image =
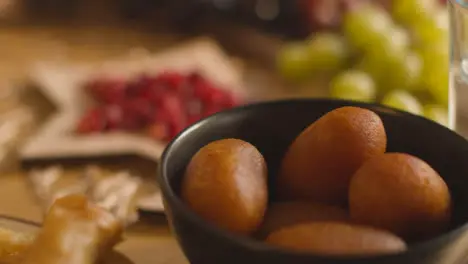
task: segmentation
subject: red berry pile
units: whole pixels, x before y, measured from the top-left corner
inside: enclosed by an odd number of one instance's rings
[[[110,131],[120,131],[139,132],[143,131],[153,138],[165,141],[170,140],[186,127],[202,118],[223,110],[234,107],[240,104],[240,100],[232,93],[217,86],[196,72],[185,74],[167,71],[156,75],[142,75],[131,81],[115,78],[100,78],[92,80],[85,85],[85,89],[96,101],[97,105],[88,110],[77,125],[77,132],[81,134],[100,133]]]

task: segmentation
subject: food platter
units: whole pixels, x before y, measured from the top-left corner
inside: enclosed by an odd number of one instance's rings
[[[160,53],[153,55],[138,50],[127,56],[96,65],[63,65],[55,63],[38,63],[31,71],[30,79],[37,89],[55,106],[56,110],[45,123],[20,151],[20,158],[25,162],[37,160],[57,160],[82,158],[87,159],[109,156],[132,155],[155,161],[157,161],[165,148],[165,143],[156,141],[140,135],[116,132],[95,135],[77,136],[71,133],[75,125],[87,107],[92,103],[81,88],[83,82],[94,76],[117,75],[128,79],[139,73],[150,73],[162,71],[168,69],[184,72],[195,70],[209,76],[213,82],[218,83],[229,89],[234,93],[244,96],[242,65],[224,53],[220,47],[212,40],[208,38],[199,38],[168,49]]]
[[[33,192],[43,209],[47,209],[48,204],[58,195],[71,192],[85,192],[99,185],[106,185],[110,183],[96,184],[90,182],[86,172],[79,172],[78,176],[66,173],[61,169],[62,164],[77,162],[88,167],[97,163],[110,160],[114,163],[132,163],[128,160],[145,160],[152,164],[150,169],[145,169],[144,173],[138,172],[136,177],[130,176],[125,165],[121,166],[124,171],[114,173],[106,182],[110,180],[122,188],[116,188],[125,191],[126,195],[119,195],[114,190],[105,195],[111,200],[117,196],[128,201],[129,205],[125,211],[134,211],[133,196],[136,200],[136,209],[141,212],[160,213],[164,211],[158,187],[153,183],[153,177],[139,177],[152,175],[167,142],[153,138],[147,134],[122,131],[106,131],[87,134],[77,133],[76,128],[85,113],[96,104],[94,98],[83,88],[83,84],[91,79],[103,76],[117,76],[124,79],[131,79],[142,74],[152,74],[168,70],[182,72],[190,72],[195,70],[199,73],[209,77],[211,82],[242,98],[246,98],[246,93],[243,89],[243,65],[233,58],[227,55],[215,41],[209,38],[198,38],[175,46],[153,55],[141,50],[134,50],[128,55],[98,64],[64,64],[45,62],[36,64],[31,71],[30,78],[34,88],[54,106],[55,110],[45,121],[19,151],[19,155],[24,168],[33,168],[27,177]],[[131,185],[135,187],[131,195],[127,193]],[[132,223],[139,218],[135,215],[130,217]],[[47,167],[43,170],[38,170],[38,165]],[[135,169],[134,163],[129,169]],[[126,203],[113,203],[114,205]],[[134,213],[123,213],[127,215]]]

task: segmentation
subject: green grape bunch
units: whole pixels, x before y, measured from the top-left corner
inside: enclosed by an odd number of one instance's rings
[[[342,14],[341,31],[326,31],[318,32],[306,40],[284,45],[278,54],[278,71],[285,79],[301,82],[321,78],[324,73],[331,74],[328,89],[330,97],[336,98],[379,103],[431,119],[447,126],[449,66],[448,19],[447,7],[436,0],[386,0],[384,5],[377,5],[375,0],[367,2]]]

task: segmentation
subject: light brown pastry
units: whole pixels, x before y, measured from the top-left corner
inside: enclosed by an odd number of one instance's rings
[[[424,239],[438,234],[447,228],[451,213],[451,198],[449,190],[445,182],[433,168],[422,160],[409,154],[397,153],[387,153],[375,157],[366,162],[354,175],[351,182],[349,196],[349,206],[352,219],[361,223],[389,230],[407,239]]]
[[[362,226],[343,223],[331,222],[315,222],[311,223],[301,224],[281,229],[269,235],[266,242],[272,245],[293,251],[313,253],[320,255],[331,255],[335,256],[344,255],[372,255],[396,253],[401,252],[406,250],[406,244],[402,239],[386,231],[376,229]]]
[[[262,222],[268,201],[267,176],[267,168],[262,154],[250,143],[237,139],[224,139],[210,143],[199,150],[192,158],[187,168],[182,184],[182,197],[189,207],[201,217],[215,225],[235,233],[250,234],[256,230]]]
[[[348,194],[349,181],[357,169],[368,159],[374,156],[385,152],[387,139],[385,130],[382,121],[378,115],[369,110],[356,107],[341,107],[326,114],[308,127],[295,139],[283,159],[277,187],[279,193],[283,198],[291,200],[309,200],[320,203],[336,205],[346,205]]]
[[[277,202],[269,205],[262,225],[259,232],[259,236],[264,236],[282,228],[302,223],[322,221],[334,221],[345,222],[349,221],[349,216],[346,210],[338,207],[303,201],[295,201],[293,202]]]
[[[25,254],[24,259],[19,263],[24,264],[93,264],[110,250],[114,245],[120,241],[122,232],[122,227],[115,217],[106,211],[88,202],[87,198],[82,195],[70,195],[56,200],[46,216],[41,230],[31,247]]]

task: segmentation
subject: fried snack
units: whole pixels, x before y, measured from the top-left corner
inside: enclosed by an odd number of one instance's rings
[[[30,247],[34,240],[35,236],[31,234],[25,234],[20,232],[16,232],[8,229],[0,228],[0,263],[9,263],[7,264],[13,263],[17,263],[26,250]]]
[[[226,230],[239,234],[250,234],[258,228],[263,220],[267,205],[268,196],[267,181],[267,169],[265,161],[261,153],[250,143],[237,139],[222,139],[210,143],[200,149],[192,158],[187,168],[182,184],[182,196],[187,205],[201,217],[213,224]]]
[[[308,222],[330,221],[343,222],[349,222],[350,220],[347,211],[341,208],[317,203],[300,201],[293,202],[278,202],[270,204],[261,227],[258,235],[262,237],[266,236],[272,232],[290,226]]]
[[[107,253],[114,245],[120,241],[122,232],[122,226],[110,213],[100,208],[89,203],[87,199],[84,195],[70,195],[56,200],[50,209],[44,221],[43,227],[30,249],[26,252],[21,264],[94,264],[99,258]]]
[[[342,107],[327,113],[304,130],[294,141],[289,148],[283,159],[277,185],[279,195],[285,200],[308,200],[325,204],[341,206],[347,205],[349,181],[355,172],[365,161],[374,156],[385,152],[387,139],[383,123],[377,114],[369,110],[357,107]]]
[[[438,173],[426,162],[412,155],[401,153],[387,153],[368,160],[356,173],[351,180],[349,195],[349,202],[350,214],[353,220],[359,223],[388,230],[408,240],[423,240],[437,235],[447,230],[451,217],[451,196],[448,186]]]
[[[395,235],[386,231],[358,225],[334,222],[316,222],[314,223],[308,223],[287,227],[274,232],[267,237],[266,242],[272,245],[296,252],[305,252],[323,255],[343,256],[344,255],[373,255],[399,253],[406,250],[407,246],[403,240]]]

